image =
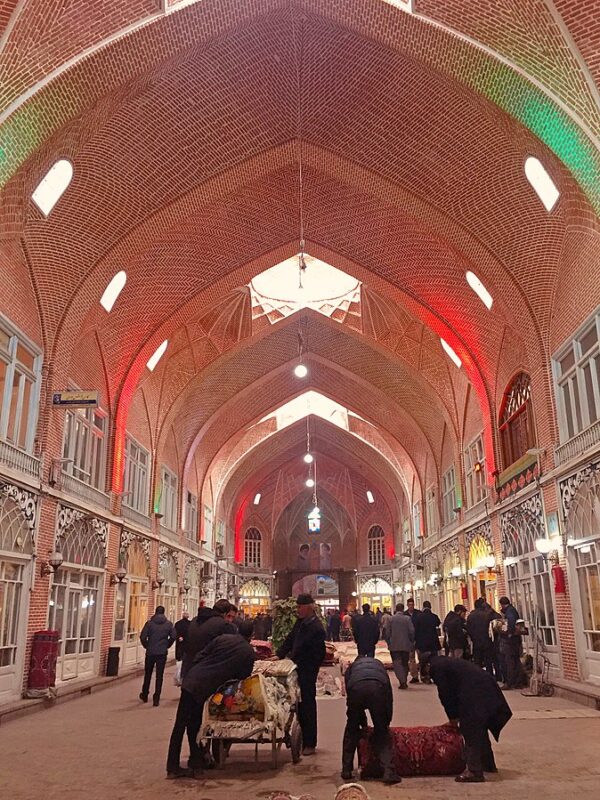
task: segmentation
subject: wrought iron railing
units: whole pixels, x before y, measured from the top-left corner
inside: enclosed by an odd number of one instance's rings
[[[600,419],[593,424],[563,444],[559,445],[555,447],[555,460],[557,465],[562,464],[600,443]]]
[[[41,461],[33,456],[15,447],[9,443],[4,441],[0,441],[0,464],[14,470],[28,475],[37,478],[41,477]]]

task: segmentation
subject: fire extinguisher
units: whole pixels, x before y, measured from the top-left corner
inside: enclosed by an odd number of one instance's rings
[[[468,594],[467,587],[465,584],[461,583],[461,599],[463,600],[467,600],[468,598]]]
[[[565,594],[566,590],[566,585],[564,572],[562,568],[559,564],[553,564],[551,569],[553,577],[554,583],[554,590],[556,594]]]

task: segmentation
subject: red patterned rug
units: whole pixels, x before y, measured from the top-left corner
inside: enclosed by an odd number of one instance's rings
[[[400,776],[439,775],[457,775],[464,770],[463,740],[457,729],[449,725],[428,727],[402,727],[390,728],[393,744],[393,753],[395,769]],[[362,739],[359,748],[359,761],[362,766],[361,779],[380,778],[383,773],[379,761],[371,749],[369,739]],[[369,728],[369,737],[373,731]]]

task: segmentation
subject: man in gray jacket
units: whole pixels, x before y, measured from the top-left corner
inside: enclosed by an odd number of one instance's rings
[[[399,682],[399,689],[407,689],[407,680],[410,651],[414,650],[415,634],[414,627],[410,617],[404,614],[404,604],[398,603],[394,614],[388,624],[386,634],[386,640],[391,654],[394,672]]]
[[[143,685],[139,697],[142,702],[147,703],[152,675],[156,665],[156,672],[155,689],[152,702],[155,707],[159,705],[168,650],[177,639],[177,635],[173,624],[165,617],[165,610],[163,606],[157,606],[155,613],[142,629],[140,636],[141,643],[146,651],[145,662],[145,671]]]

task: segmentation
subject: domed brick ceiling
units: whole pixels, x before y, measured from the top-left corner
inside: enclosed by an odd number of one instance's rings
[[[567,332],[572,308],[583,316],[594,306],[600,241],[596,212],[600,206],[598,140],[598,21],[585,1],[482,4],[435,0],[344,0],[156,2],[152,0],[114,3],[101,13],[97,4],[56,0],[0,5],[0,183],[0,278],[23,287],[32,335],[48,352],[49,380],[60,386],[93,363],[103,366],[103,401],[114,419],[114,489],[119,487],[124,428],[143,425],[160,453],[172,449],[180,466],[193,462],[201,480],[261,416],[291,398],[290,366],[297,354],[297,329],[309,322],[310,385],[346,404],[371,424],[407,473],[439,469],[445,443],[462,439],[467,407],[475,402],[487,433],[488,466],[495,467],[497,447],[492,427],[507,382],[520,368],[529,371],[539,404],[537,427],[553,432],[553,411],[547,380],[535,367]],[[360,313],[329,321],[308,310],[272,325],[252,311],[249,284],[257,274],[299,253],[299,161],[303,176],[303,217],[306,252],[360,281]],[[58,157],[71,160],[75,177],[47,218],[31,202],[31,192]],[[524,176],[523,163],[531,155],[538,157],[561,189],[561,203],[549,215]],[[114,273],[127,270],[127,286],[109,315],[97,303]],[[474,271],[494,298],[489,312],[466,284],[465,272]],[[145,369],[149,357],[165,339],[169,347],[153,373]],[[442,336],[463,362],[458,370],[440,348]]]

